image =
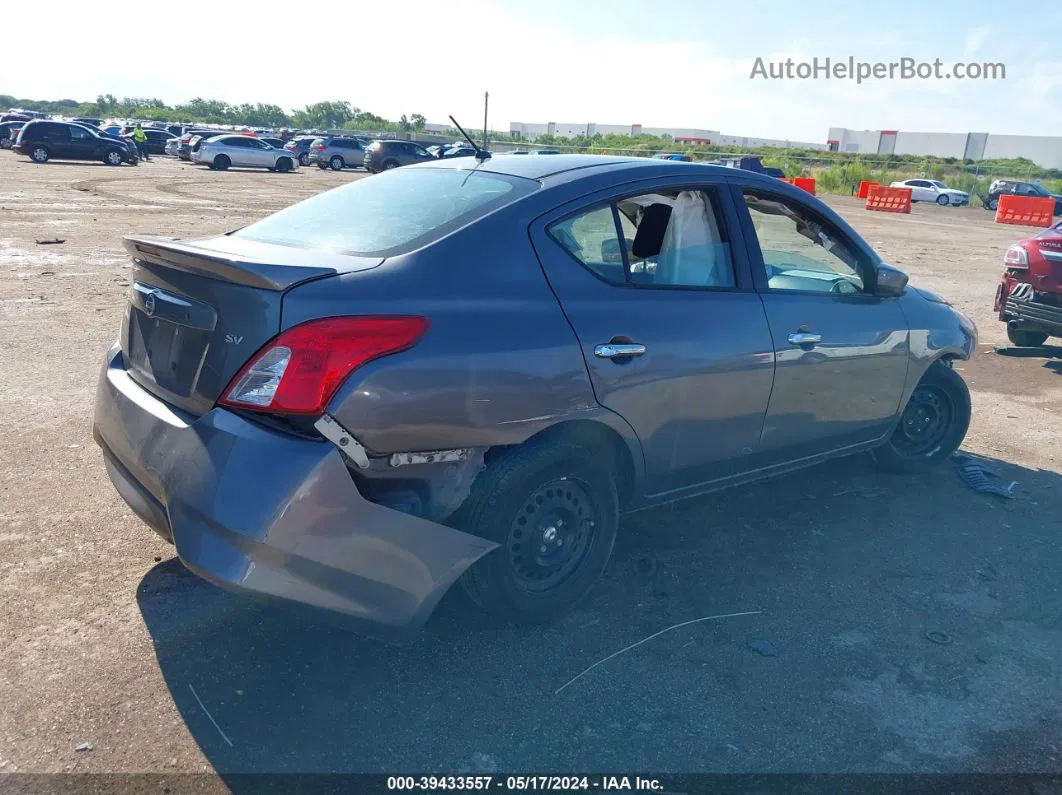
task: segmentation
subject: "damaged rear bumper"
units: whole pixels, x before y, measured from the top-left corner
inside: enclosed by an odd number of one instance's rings
[[[118,347],[111,349],[98,383],[93,434],[103,450],[109,476],[121,496],[148,525],[174,542],[179,558],[193,572],[230,590],[318,609],[366,623],[370,632],[392,634],[416,633],[445,592],[468,567],[496,546],[492,542],[367,501],[358,491],[338,450],[331,443],[300,438],[271,430],[221,408],[197,418],[181,414],[140,387],[127,373]]]

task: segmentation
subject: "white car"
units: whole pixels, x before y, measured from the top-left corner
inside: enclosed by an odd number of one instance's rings
[[[164,151],[166,155],[173,156],[177,156],[180,143],[180,136],[176,136],[166,141]]]
[[[906,187],[912,190],[912,201],[931,201],[943,206],[949,205],[962,206],[969,204],[969,194],[959,190],[950,188],[944,183],[938,180],[922,179],[909,179],[904,181],[891,182],[890,187]]]
[[[225,170],[231,167],[266,168],[272,171],[288,172],[298,168],[298,162],[288,150],[276,148],[252,136],[235,134],[225,134],[198,141],[197,149],[193,143],[192,160],[216,170]]]

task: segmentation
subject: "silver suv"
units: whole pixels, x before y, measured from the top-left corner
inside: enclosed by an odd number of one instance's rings
[[[351,168],[362,167],[365,154],[365,144],[362,140],[352,137],[345,137],[335,136],[315,139],[309,148],[309,162],[317,165],[322,169],[330,168],[337,171],[347,167]]]

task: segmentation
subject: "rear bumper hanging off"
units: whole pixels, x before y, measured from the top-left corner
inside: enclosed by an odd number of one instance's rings
[[[178,556],[188,568],[206,579],[231,590],[323,610],[372,624],[369,631],[401,634],[418,631],[445,592],[468,567],[496,546],[492,542],[368,501],[360,494],[337,448],[328,442],[300,438],[268,429],[233,412],[217,408],[198,418],[181,414],[140,387],[128,374],[117,345],[109,354],[98,383],[93,434],[102,447],[110,478],[121,496],[146,523],[175,544]]]

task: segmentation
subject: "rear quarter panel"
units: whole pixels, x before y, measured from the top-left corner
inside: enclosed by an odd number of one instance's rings
[[[518,211],[503,210],[420,251],[390,260],[372,271],[335,277],[296,287],[284,300],[283,327],[321,316],[341,314],[414,314],[428,316],[431,326],[413,350],[374,361],[354,373],[333,399],[329,411],[374,454],[516,444],[565,420],[586,419],[606,423],[629,444],[637,469],[642,458],[636,437],[622,419],[597,405],[576,338],[546,281],[527,235],[528,218]]]

